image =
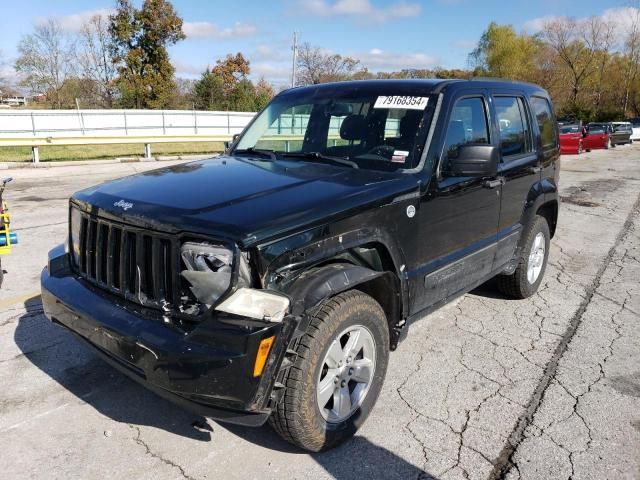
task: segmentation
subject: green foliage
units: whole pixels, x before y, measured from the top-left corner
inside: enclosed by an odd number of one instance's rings
[[[538,44],[535,38],[522,34],[518,36],[511,25],[499,25],[492,21],[482,36],[476,48],[470,55],[470,60],[475,64],[474,75],[482,75],[519,80],[530,80],[535,70],[535,60]]]
[[[259,111],[270,101],[274,94],[273,90],[269,83],[262,79],[255,85],[247,78],[250,72],[250,64],[240,52],[235,55],[229,55],[223,60],[218,60],[215,67],[210,71],[205,71],[194,85],[192,93],[194,107],[198,109],[232,111]]]
[[[120,93],[119,103],[126,108],[164,108],[170,105],[172,96],[177,88],[174,79],[175,70],[169,59],[167,47],[185,38],[182,28],[183,22],[173,8],[172,4],[166,0],[145,0],[141,9],[136,9],[129,0],[117,0],[117,10],[110,18],[110,33],[112,37],[112,53],[114,62],[118,67],[118,76],[115,82]]]

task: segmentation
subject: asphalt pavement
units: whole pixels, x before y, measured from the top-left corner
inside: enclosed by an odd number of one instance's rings
[[[102,164],[4,171],[15,178],[5,193],[21,243],[1,263],[7,272],[0,296],[0,437],[3,478],[243,479],[248,478],[429,479],[640,479],[640,145],[563,157],[561,179],[562,206],[556,235],[552,242],[548,268],[540,291],[528,300],[513,301],[500,295],[491,282],[411,325],[407,338],[391,356],[386,381],[376,407],[362,429],[350,442],[323,454],[306,454],[283,442],[268,426],[252,429],[217,423],[187,412],[155,396],[101,362],[68,333],[45,319],[39,296],[39,276],[48,250],[66,238],[68,197],[76,190],[118,177],[158,167],[155,163]]]

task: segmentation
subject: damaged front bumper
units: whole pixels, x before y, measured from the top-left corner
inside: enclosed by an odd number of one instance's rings
[[[211,315],[188,332],[162,322],[161,316],[137,310],[126,302],[84,281],[70,270],[68,254],[60,247],[50,252],[49,264],[41,274],[42,298],[45,314],[50,320],[69,329],[92,348],[97,354],[117,369],[162,397],[198,414],[214,419],[243,425],[256,426],[262,425],[270,415],[269,399],[291,330],[295,327],[293,319],[286,317],[281,323],[256,326],[254,320],[243,323],[242,318],[220,312]],[[253,376],[254,365],[260,341],[273,335],[275,339],[262,375],[258,377]]]

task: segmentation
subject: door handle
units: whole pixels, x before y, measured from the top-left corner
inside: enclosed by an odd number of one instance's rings
[[[533,173],[538,173],[542,171],[542,167],[540,166],[534,166],[530,167],[530,172]]]
[[[490,188],[492,189],[502,185],[504,182],[504,178],[500,177],[495,179],[490,180],[486,180],[482,185],[486,188]]]

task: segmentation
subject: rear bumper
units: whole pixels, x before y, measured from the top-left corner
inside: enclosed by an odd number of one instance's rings
[[[167,324],[149,314],[134,310],[124,301],[85,283],[68,269],[68,257],[59,251],[51,251],[49,265],[41,274],[42,299],[45,315],[54,322],[70,330],[91,347],[102,358],[117,369],[162,397],[198,414],[219,420],[243,425],[258,426],[264,423],[270,414],[267,404],[283,348],[286,329],[285,322],[264,327],[248,328],[237,323],[238,319],[208,318],[188,332]],[[261,340],[274,334],[276,338],[262,377],[253,378],[253,367],[258,346]]]

